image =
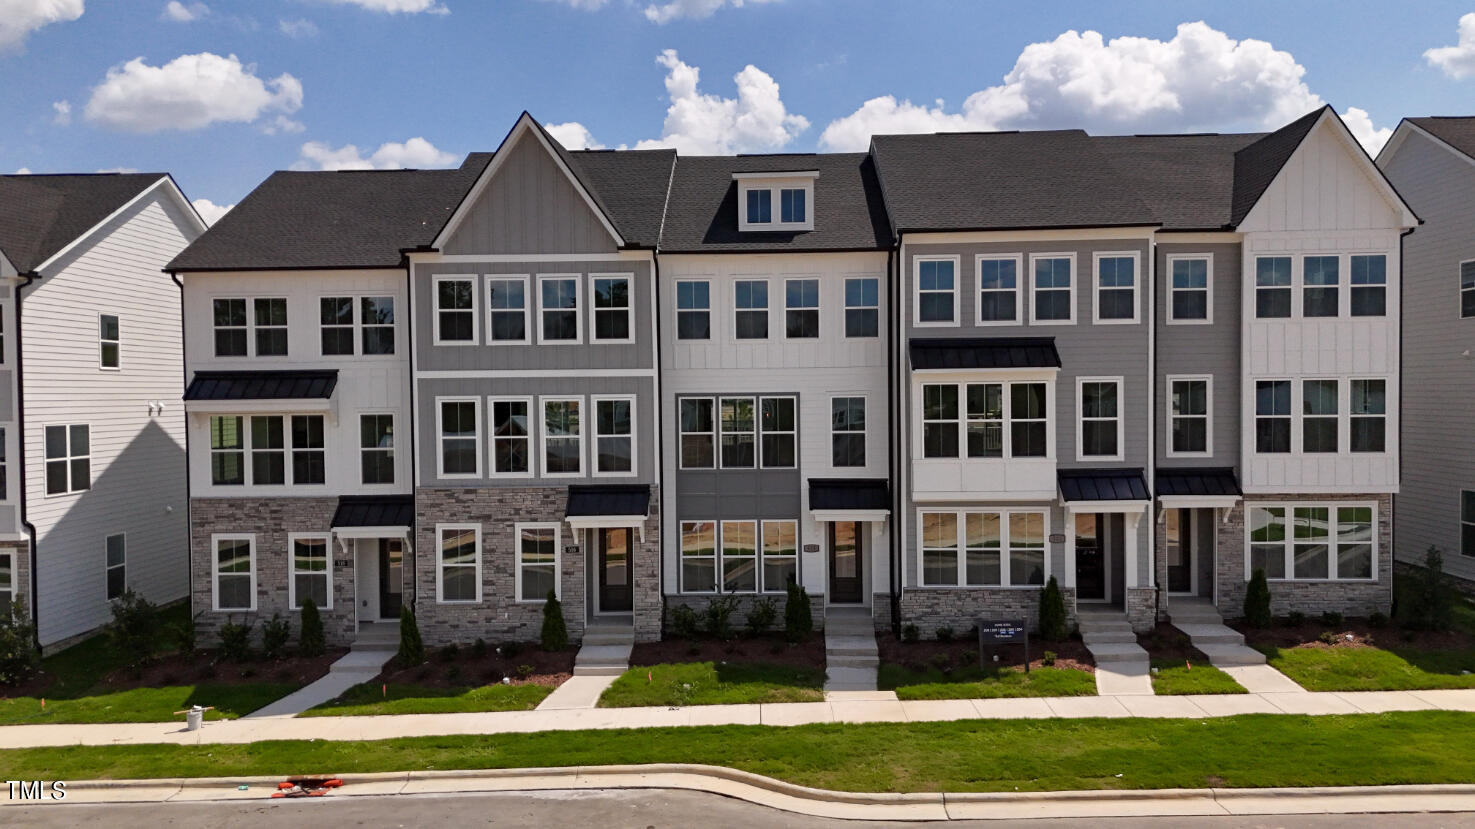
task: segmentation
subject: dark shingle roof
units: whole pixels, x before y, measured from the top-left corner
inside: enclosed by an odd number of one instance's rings
[[[197,371],[185,391],[184,400],[268,400],[327,399],[331,397],[336,386],[338,374],[336,369],[321,370],[225,371]]]
[[[1406,120],[1475,160],[1475,117],[1441,116],[1443,117],[1413,117]]]
[[[329,527],[334,529],[350,527],[411,527],[414,522],[414,499],[412,495],[400,495],[376,496],[341,496]]]
[[[28,273],[168,174],[162,173],[45,175],[0,175],[0,249],[19,273]]]
[[[1053,337],[997,337],[993,338],[914,338],[909,341],[910,364],[914,370],[983,369],[1061,367],[1062,363]]]
[[[645,516],[649,513],[650,487],[647,483],[628,485],[575,485],[569,487],[566,517],[587,516]]]
[[[1242,494],[1232,467],[1214,467],[1212,468],[1158,468],[1155,474],[1155,489],[1159,497],[1168,496],[1238,496]]]
[[[809,482],[810,510],[890,510],[889,482],[885,479],[825,479],[811,478]]]
[[[1061,470],[1057,473],[1059,488],[1064,501],[1076,501],[1149,500],[1150,496],[1142,468],[1119,469],[1098,468],[1088,469]]]
[[[1123,182],[1149,204],[1166,230],[1221,230],[1232,225],[1235,186],[1235,152],[1261,139],[1265,134],[1209,134],[1205,135],[1114,136],[1097,137],[1092,139],[1112,161]]]
[[[661,239],[663,252],[753,252],[769,250],[809,251],[836,250],[879,250],[889,247],[891,237],[873,164],[867,153],[727,156],[684,156],[677,158]],[[732,174],[744,172],[795,172],[818,171],[820,176],[814,181],[813,231],[791,231],[739,232],[737,186]]]
[[[1322,107],[1244,147],[1235,154],[1233,201],[1231,223],[1236,226],[1241,223],[1323,114],[1330,107]]]
[[[607,210],[612,222],[629,245],[651,249],[658,243],[669,184],[676,159],[675,149],[632,151],[583,151],[566,153],[582,180],[591,191],[598,194],[598,202]]]

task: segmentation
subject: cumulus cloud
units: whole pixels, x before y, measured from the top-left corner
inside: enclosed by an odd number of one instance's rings
[[[98,169],[96,172],[100,174],[131,174],[139,172],[138,168],[123,166]]]
[[[1342,115],[1345,124],[1353,135],[1371,156],[1376,156],[1392,135],[1393,129],[1388,127],[1378,128],[1374,126],[1370,114],[1361,108],[1350,107]]]
[[[166,21],[183,23],[196,21],[208,15],[210,10],[204,3],[196,2],[187,4],[176,0],[170,0],[165,7],[161,15],[161,19]]]
[[[299,80],[286,72],[268,81],[256,76],[254,65],[243,65],[235,55],[223,57],[208,52],[181,56],[160,67],[148,66],[141,57],[109,70],[103,82],[94,88],[84,111],[88,120],[105,127],[129,132],[152,133],[167,129],[195,130],[218,122],[251,122],[271,112],[292,113],[301,108],[304,91]]]
[[[22,167],[15,171],[15,175],[33,175],[32,171],[27,167]]]
[[[53,123],[60,126],[65,126],[71,124],[71,114],[72,108],[70,102],[66,100],[52,102],[52,107],[54,112],[53,119]]]
[[[310,20],[303,18],[293,20],[279,19],[278,29],[281,33],[293,38],[308,38],[316,36],[319,32],[317,25]]]
[[[385,13],[419,13],[448,14],[450,10],[435,0],[326,0],[326,2],[342,5],[352,5],[371,11]]]
[[[789,113],[781,100],[779,86],[771,76],[750,64],[733,77],[738,91],[735,99],[700,92],[699,69],[681,61],[676,50],[667,49],[657,58],[657,62],[668,70],[665,85],[670,101],[660,138],[640,141],[636,149],[672,147],[689,154],[723,154],[780,150],[810,125],[802,115]]]
[[[389,142],[383,144],[366,159],[356,145],[350,144],[335,149],[326,142],[307,142],[301,148],[299,161],[293,165],[296,170],[357,170],[449,167],[459,162],[458,156],[441,150],[422,137],[414,137],[403,143]]]
[[[84,0],[0,0],[0,52],[20,47],[31,32],[53,23],[74,21],[84,13]]]
[[[261,131],[268,135],[302,133],[305,129],[305,125],[284,115],[279,115],[261,124]]]
[[[607,4],[608,0],[552,0],[552,2],[557,2],[571,7],[575,9],[587,11],[594,11],[598,10]]]
[[[671,0],[665,3],[648,5],[644,11],[645,17],[653,23],[663,24],[680,19],[704,19],[710,17],[725,5],[739,8],[745,6],[745,0]],[[774,0],[746,0],[747,3],[756,5],[776,1]],[[580,0],[569,0],[576,5]]]
[[[1180,24],[1174,37],[1166,41],[1140,37],[1120,37],[1108,41],[1095,31],[1067,31],[1052,41],[1027,45],[1002,83],[971,94],[955,112],[942,103],[916,104],[887,95],[868,100],[854,112],[827,125],[819,141],[828,150],[865,150],[872,134],[970,130],[1081,128],[1098,133],[1199,131],[1242,128],[1273,129],[1324,104],[1302,79],[1305,70],[1292,55],[1258,39],[1236,40],[1200,21]],[[1374,141],[1379,133],[1368,118],[1362,139]]]
[[[207,226],[211,226],[237,205],[234,204],[224,205],[218,205],[208,199],[201,198],[193,200],[192,204]]]
[[[1440,69],[1451,78],[1462,79],[1475,74],[1475,11],[1462,16],[1458,23],[1458,45],[1432,48],[1425,51],[1423,56],[1430,65]]]
[[[568,150],[595,149],[605,149],[604,145],[598,142],[585,126],[577,122],[569,122],[560,124],[550,124],[545,126],[546,131]]]

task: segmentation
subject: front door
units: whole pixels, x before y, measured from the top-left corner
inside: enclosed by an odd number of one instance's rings
[[[1103,601],[1108,600],[1106,556],[1103,534],[1104,522],[1099,514],[1075,514],[1075,557],[1077,597],[1079,601]]]
[[[1194,594],[1195,552],[1193,543],[1194,529],[1191,509],[1168,509],[1164,516],[1165,547],[1169,592],[1176,594]]]
[[[606,613],[629,612],[632,608],[632,597],[630,559],[633,529],[627,528],[604,528],[596,531],[598,538],[599,610]]]
[[[863,551],[862,536],[862,522],[832,522],[829,526],[830,572],[829,583],[831,604],[842,603],[861,603],[863,598],[862,591],[861,564]]]
[[[402,539],[383,538],[379,539],[379,619],[397,619],[400,615],[402,607],[403,575],[403,557],[404,543]]]

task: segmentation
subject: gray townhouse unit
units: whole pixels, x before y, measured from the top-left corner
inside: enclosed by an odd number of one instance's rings
[[[63,647],[111,620],[111,603],[129,589],[155,603],[173,602],[188,595],[186,455],[184,427],[180,289],[162,268],[206,229],[203,222],[169,175],[163,173],[0,176],[0,616],[24,607],[35,626],[37,644],[47,651]]]
[[[834,613],[869,617],[877,629],[965,630],[981,617],[1036,618],[1042,585],[1056,578],[1072,614],[1089,605],[1148,630],[1176,599],[1206,600],[1237,617],[1251,572],[1265,570],[1277,612],[1387,612],[1391,600],[1393,495],[1398,492],[1401,243],[1418,220],[1329,107],[1267,134],[1097,137],[1078,130],[875,137],[867,153],[684,156],[672,151],[567,151],[525,112],[494,153],[473,153],[453,171],[277,172],[168,266],[184,282],[193,596],[204,627],[296,611],[311,595],[339,644],[412,605],[427,642],[534,639],[549,591],[558,595],[572,638],[617,629],[639,642],[661,638],[673,606],[783,598],[791,583],[809,592],[817,623]]]
[[[1430,546],[1442,551],[1445,570],[1475,589],[1475,365],[1470,358],[1475,336],[1475,117],[1411,117],[1401,122],[1377,158],[1378,164],[1424,222],[1404,243],[1403,319],[1407,330],[1402,410],[1406,419],[1401,439],[1405,468],[1402,487],[1396,500],[1399,560],[1421,566]]]

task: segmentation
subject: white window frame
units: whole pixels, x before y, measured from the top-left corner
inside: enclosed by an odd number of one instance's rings
[[[522,273],[490,273],[483,275],[483,289],[487,295],[485,319],[486,331],[485,343],[490,346],[528,345],[533,343],[533,330],[529,316],[533,302],[530,286],[530,274]],[[523,338],[510,340],[495,339],[493,335],[493,314],[513,314],[513,310],[493,308],[490,294],[493,282],[521,282],[523,289]]]
[[[845,278],[842,287],[842,317],[841,322],[844,339],[879,339],[883,330],[881,323],[880,306],[882,300],[881,281],[879,277],[859,275]],[[848,313],[852,310],[871,310],[875,312],[877,321],[876,334],[872,335],[862,334],[853,335],[849,333],[848,320]],[[876,305],[849,305],[849,285],[853,282],[876,282]]]
[[[737,344],[767,342],[775,339],[773,328],[773,297],[771,289],[771,281],[768,277],[743,275],[734,277],[731,281],[732,317],[731,340]],[[765,287],[766,305],[760,310],[766,319],[765,337],[739,338],[738,314],[743,313],[759,314],[760,309],[739,307],[736,296],[738,283],[762,282]]]
[[[1292,437],[1293,454],[1316,457],[1330,457],[1343,454],[1349,454],[1347,448],[1350,444],[1347,398],[1350,393],[1350,382],[1339,376],[1314,375],[1297,377],[1293,382],[1293,397],[1292,416],[1294,423]],[[1307,418],[1334,421],[1336,428],[1336,448],[1328,452],[1306,452],[1305,447],[1305,422]],[[1335,415],[1307,414],[1305,410],[1305,389],[1308,382],[1330,382],[1336,384],[1335,403],[1337,407]]]
[[[535,477],[537,466],[534,448],[537,444],[537,435],[540,431],[532,415],[539,411],[533,395],[488,396],[486,408],[488,444],[489,455],[487,461],[487,477],[495,479],[522,479]],[[499,403],[524,403],[527,409],[527,434],[520,438],[498,438],[495,431],[495,406]],[[501,472],[496,469],[497,445],[499,441],[522,441],[526,443],[528,460],[528,470],[521,472]]]
[[[224,413],[220,414],[212,414],[206,417],[206,451],[208,462],[207,473],[211,487],[244,487],[250,485],[249,464],[250,460],[249,416]],[[213,445],[213,431],[211,421],[217,418],[233,418],[241,420],[239,448],[216,449]],[[241,480],[240,484],[216,483],[213,476],[214,464],[213,458],[218,454],[239,454],[241,458]]]
[[[581,345],[585,340],[584,329],[588,315],[584,314],[586,301],[583,275],[578,273],[540,273],[536,275],[537,325],[538,344],[554,346],[561,345]],[[561,312],[567,309],[544,309],[543,304],[543,284],[550,281],[571,281],[574,285],[575,312],[574,330],[575,336],[571,339],[549,340],[545,333],[545,312]]]
[[[731,394],[717,396],[713,412],[716,437],[715,447],[716,451],[715,468],[722,469],[762,469],[761,444],[761,399],[759,395]],[[751,431],[735,431],[733,435],[752,435],[753,441],[754,463],[749,466],[727,466],[722,456],[722,441],[725,431],[722,424],[722,404],[724,400],[749,400],[752,404],[753,425]]]
[[[361,485],[370,487],[393,486],[398,482],[399,472],[396,456],[398,433],[398,419],[395,412],[379,410],[364,410],[359,412],[357,417],[358,431],[357,442],[359,461],[359,480]],[[391,467],[391,481],[384,483],[368,483],[363,481],[363,457],[366,452],[380,452],[389,452]],[[387,450],[379,447],[365,447],[364,443],[363,418],[370,417],[390,417],[390,427],[391,445]]]
[[[740,232],[765,231],[813,230],[815,209],[814,190],[814,179],[818,176],[817,172],[787,172],[755,175],[735,172],[734,177],[738,182],[738,219]],[[782,190],[801,189],[805,191],[805,222],[782,222]],[[770,222],[748,222],[748,192],[766,190],[770,192]]]
[[[974,266],[973,271],[975,278],[974,292],[975,296],[975,313],[974,324],[980,327],[1018,325],[1022,323],[1023,301],[1023,294],[1021,282],[1025,275],[1024,256],[1020,253],[1012,254],[979,254],[974,257]],[[1011,261],[1015,263],[1015,287],[1010,291],[1006,289],[984,289],[981,271],[984,262]],[[985,320],[982,315],[982,294],[986,291],[997,294],[1010,293],[1014,294],[1014,314],[1012,318],[1004,320]]]
[[[1467,288],[1463,285],[1465,265],[1475,265],[1475,259],[1465,259],[1458,262],[1455,284],[1458,292],[1455,310],[1458,317],[1462,319],[1473,319],[1475,315],[1466,316],[1463,310],[1465,295],[1467,291],[1475,293],[1475,286]]]
[[[435,528],[435,552],[436,604],[465,605],[480,604],[483,596],[483,570],[482,525],[475,523],[436,523]],[[444,560],[444,531],[460,532],[469,531],[474,533],[475,556],[475,597],[471,599],[446,599],[443,594],[444,582],[444,569],[449,566],[461,567],[466,565],[447,565]]]
[[[231,295],[213,296],[209,297],[210,308],[209,313],[211,321],[210,332],[210,354],[213,359],[224,360],[240,360],[255,357],[255,345],[252,333],[253,304],[251,296]],[[243,304],[245,321],[242,326],[222,326],[215,323],[214,304],[219,301],[234,301],[239,299]],[[223,329],[229,331],[242,330],[245,334],[245,354],[221,355],[218,351],[216,334]]]
[[[516,603],[533,604],[546,604],[546,597],[529,598],[523,595],[522,572],[525,565],[522,559],[521,541],[523,530],[553,530],[554,564],[554,591],[557,598],[562,599],[561,584],[562,567],[561,528],[559,522],[516,522],[514,526],[514,542],[513,546],[515,599]],[[480,577],[480,568],[477,575]]]
[[[93,477],[91,460],[92,456],[93,438],[88,422],[44,423],[41,428],[42,442],[42,486],[44,497],[64,497],[90,491]],[[67,440],[67,455],[56,458],[49,457],[46,453],[45,440],[45,430],[51,427],[64,427]],[[59,492],[50,492],[47,480],[46,466],[53,462],[64,462],[67,469],[67,490]],[[75,426],[81,426],[87,429],[88,437],[88,453],[79,455],[73,453],[71,433]],[[72,462],[85,458],[88,462],[88,479],[87,486],[81,489],[75,488],[72,472]]]
[[[713,470],[721,468],[720,449],[720,410],[717,396],[683,396],[677,398],[677,418],[678,434],[677,451],[678,469],[690,469]],[[681,426],[681,404],[686,400],[706,401],[710,404],[712,427],[711,431],[685,431]],[[687,435],[707,436],[711,439],[713,460],[711,466],[685,466],[682,448],[682,438]]]
[[[293,486],[327,486],[329,482],[328,436],[330,428],[328,416],[318,413],[293,413],[284,415],[284,434],[286,449],[287,472]],[[323,442],[321,447],[309,446],[298,447],[295,443],[294,420],[299,417],[308,418],[317,418],[322,421],[322,430]],[[319,482],[297,481],[295,475],[296,468],[295,461],[298,453],[320,453],[323,457],[323,480]]]
[[[0,552],[0,563],[7,565],[0,569],[8,575],[9,580],[8,584],[0,584],[0,594],[8,597],[8,610],[7,615],[15,610],[16,597],[19,591],[17,572],[17,556],[10,551]]]
[[[1077,378],[1076,389],[1076,461],[1081,462],[1107,462],[1122,461],[1125,456],[1125,428],[1126,406],[1124,376],[1083,376]],[[1115,418],[1095,417],[1090,420],[1097,421],[1115,420],[1116,428],[1116,444],[1117,452],[1113,455],[1085,455],[1083,441],[1086,418],[1084,414],[1084,387],[1086,383],[1113,384],[1116,388],[1117,413]],[[1008,418],[1012,421],[1012,412]]]
[[[351,356],[372,359],[393,359],[399,353],[400,345],[398,333],[399,298],[390,293],[329,292],[318,295],[317,349],[320,357],[331,359]],[[376,323],[371,325],[365,322],[362,304],[365,299],[388,299],[394,307],[395,322],[387,325]],[[364,332],[371,328],[389,328],[394,334],[393,338],[395,349],[389,353],[369,354],[364,349]],[[322,331],[329,328],[336,329],[346,328],[352,330],[351,351],[343,354],[327,354],[323,352]],[[325,325],[321,320],[321,302],[326,299],[347,299],[350,303],[350,323]]]
[[[432,317],[433,345],[454,347],[465,346],[475,346],[480,344],[480,326],[477,322],[480,318],[480,280],[478,274],[466,274],[436,274],[432,276],[432,287],[430,301]],[[449,281],[470,282],[471,307],[466,309],[472,316],[471,335],[470,340],[444,340],[441,335],[441,309],[439,305],[439,284]],[[463,309],[446,309],[456,311]]]
[[[1339,387],[1339,394],[1345,394],[1345,404],[1340,407],[1346,410],[1347,421],[1344,428],[1347,436],[1347,452],[1355,457],[1384,455],[1388,454],[1390,441],[1389,428],[1389,401],[1393,394],[1393,382],[1387,377],[1376,377],[1355,376],[1345,379],[1345,393]],[[1359,414],[1352,410],[1354,384],[1374,381],[1383,382],[1384,406],[1382,414]],[[1353,424],[1357,419],[1368,420],[1379,419],[1383,425],[1383,448],[1379,450],[1356,450],[1353,445]]]
[[[1373,501],[1342,501],[1248,501],[1244,503],[1245,512],[1243,533],[1244,575],[1246,583],[1251,579],[1253,572],[1250,511],[1259,508],[1273,509],[1280,508],[1285,510],[1286,536],[1282,541],[1286,577],[1266,579],[1273,583],[1378,583],[1379,577],[1380,534],[1378,504]],[[1294,512],[1296,508],[1327,508],[1329,520],[1332,525],[1327,536],[1328,558],[1328,578],[1297,578],[1294,574],[1294,550],[1296,543],[1293,530]],[[1335,575],[1338,567],[1337,513],[1338,508],[1366,508],[1371,510],[1371,576],[1364,578],[1345,578]]]
[[[1304,257],[1286,253],[1276,252],[1255,255],[1252,260],[1253,271],[1248,275],[1248,283],[1252,291],[1249,304],[1246,310],[1248,318],[1252,321],[1294,320],[1301,318],[1302,302],[1301,268]],[[1265,259],[1289,259],[1291,269],[1289,285],[1262,286],[1258,285],[1258,263]],[[1288,317],[1261,317],[1258,313],[1258,295],[1261,290],[1289,290],[1290,305]]]
[[[1296,378],[1286,377],[1255,377],[1250,382],[1249,390],[1251,405],[1251,425],[1250,436],[1252,453],[1257,455],[1282,456],[1299,454],[1300,441],[1297,408],[1300,401],[1300,392]],[[1277,414],[1261,415],[1258,410],[1258,384],[1285,382],[1288,386],[1290,397],[1290,411],[1283,415]],[[1263,419],[1285,420],[1289,425],[1288,448],[1287,452],[1261,452],[1258,447],[1258,420]]]
[[[291,355],[291,327],[290,296],[254,296],[247,300],[249,328],[248,337],[248,352],[253,358],[262,357],[269,359],[288,359]],[[286,333],[287,341],[287,351],[281,354],[259,355],[258,340],[258,333],[264,329],[270,331],[280,329]],[[287,313],[288,321],[281,325],[263,325],[259,322],[257,312],[257,301],[281,300]]]
[[[633,477],[638,475],[638,415],[636,395],[592,395],[589,399],[589,413],[593,435],[592,450],[590,454],[590,474],[594,477]],[[623,435],[604,435],[599,432],[599,402],[619,401],[628,402],[630,411],[630,432],[628,436],[631,448],[631,467],[629,471],[599,471],[599,442],[602,437],[618,438],[627,437]],[[581,431],[583,422],[581,418]]]
[[[818,276],[804,275],[783,277],[784,299],[783,308],[784,314],[782,339],[789,341],[804,341],[819,342],[823,335],[824,327],[822,313],[824,283]],[[816,325],[816,335],[812,337],[798,336],[790,336],[788,332],[787,319],[790,311],[811,311],[815,311]],[[815,286],[815,306],[791,306],[787,303],[789,298],[788,289],[791,282],[813,282]]]
[[[1214,255],[1210,253],[1167,254],[1166,259],[1167,306],[1165,316],[1167,325],[1208,325],[1213,323],[1214,317]],[[1206,281],[1204,289],[1206,293],[1206,315],[1204,319],[1182,318],[1175,317],[1173,299],[1177,291],[1196,291],[1200,289],[1178,289],[1173,286],[1173,266],[1178,261],[1206,261]]]
[[[961,257],[957,255],[917,255],[913,257],[912,282],[913,327],[959,327],[961,317],[959,308],[963,291],[963,277],[961,271]],[[920,316],[921,300],[923,293],[920,282],[920,274],[922,263],[947,261],[953,264],[954,282],[951,292],[952,300],[952,314],[949,320],[923,321]],[[926,293],[945,293],[942,291],[927,291]]]
[[[803,546],[798,521],[794,519],[761,519],[759,523],[757,558],[757,577],[758,593],[763,594],[782,593],[786,591],[786,584],[775,587],[768,585],[766,577],[766,563],[771,558],[776,561],[793,560],[795,571],[795,582],[800,584],[800,552]],[[794,538],[794,555],[790,556],[777,555],[770,557],[766,552],[768,537],[767,532],[769,525],[792,525]]]
[[[1167,423],[1165,456],[1170,457],[1195,458],[1207,458],[1213,456],[1214,442],[1214,416],[1213,375],[1166,375],[1165,423]],[[1205,452],[1180,451],[1174,450],[1173,437],[1173,426],[1176,418],[1198,418],[1198,415],[1176,415],[1173,406],[1173,387],[1176,382],[1195,382],[1200,381],[1205,383],[1205,429]]]
[[[995,462],[1014,459],[1012,435],[1014,421],[1012,387],[1016,385],[1043,385],[1045,389],[1045,440],[1047,452],[1044,456],[1022,455],[1018,459],[1029,461],[1046,461],[1056,459],[1055,423],[1057,415],[1057,403],[1054,379],[1036,378],[994,379],[982,376],[964,380],[923,380],[915,386],[914,418],[915,422],[913,460],[925,462],[940,461]],[[969,457],[967,447],[967,429],[969,422],[967,406],[967,387],[971,385],[998,385],[1002,387],[1002,429],[1003,453],[1001,457]],[[955,421],[923,419],[923,387],[932,385],[955,386],[958,393],[958,455],[929,458],[924,455],[924,425],[931,423],[943,424]],[[1020,422],[1040,422],[1034,418],[1019,418]]]
[[[104,535],[104,561],[105,565],[104,588],[105,601],[114,601],[128,591],[127,566],[127,542],[126,531]],[[115,566],[108,561],[108,552],[107,547],[108,541],[114,537],[123,538],[123,561]],[[113,569],[123,569],[123,589],[118,596],[108,596],[107,584]]]
[[[586,404],[586,397],[581,395],[544,395],[537,398],[539,449],[539,468],[544,478],[571,478],[586,477],[589,467],[586,436],[589,430],[588,422],[589,410]],[[579,461],[579,470],[575,472],[550,472],[547,467],[547,448],[549,436],[546,426],[546,406],[551,403],[567,403],[577,401],[579,412],[579,431],[577,437]],[[556,438],[561,440],[570,438],[566,435]]]
[[[436,465],[437,479],[473,479],[482,477],[483,441],[481,425],[482,421],[481,398],[464,396],[434,397],[436,428]],[[444,469],[444,460],[445,456],[444,445],[445,436],[443,418],[443,403],[471,403],[474,407],[473,420],[477,425],[475,444],[476,471],[472,473],[446,473]]]
[[[964,509],[942,509],[916,508],[916,559],[915,584],[918,588],[933,590],[1043,590],[1052,575],[1050,542],[1051,526],[1049,507],[999,507],[979,505]],[[1000,585],[969,585],[966,580],[966,515],[983,513],[1000,514]],[[1012,554],[1009,520],[1013,514],[1041,515],[1043,519],[1043,575],[1041,584],[1011,584],[1009,565]],[[930,514],[950,514],[955,517],[957,574],[957,582],[953,584],[929,584],[925,582],[924,527],[923,517]]]
[[[829,414],[830,449],[830,467],[836,469],[863,469],[868,467],[870,458],[868,433],[870,408],[867,396],[859,393],[849,394],[830,394],[827,410]],[[865,424],[859,431],[852,429],[838,430],[834,421],[834,406],[836,400],[860,400]],[[836,466],[834,462],[835,437],[840,436],[852,436],[861,435],[863,462],[858,465]]]
[[[1141,323],[1142,296],[1144,287],[1144,277],[1140,251],[1094,251],[1092,258],[1093,286],[1092,299],[1093,323],[1101,325],[1127,325]],[[1133,310],[1131,319],[1105,319],[1101,317],[1100,308],[1101,291],[1106,290],[1125,290],[1119,287],[1101,285],[1100,260],[1124,258],[1131,259],[1133,263],[1133,284],[1132,288]]]
[[[757,469],[796,469],[800,464],[798,439],[801,413],[799,409],[797,397],[790,395],[761,395],[756,398],[754,417],[754,426]],[[764,428],[762,419],[763,403],[769,400],[788,400],[792,406],[794,417],[794,428],[790,430],[768,430]],[[792,438],[794,449],[794,463],[787,465],[768,465],[763,450],[763,437],[769,434],[786,435]]]
[[[319,356],[328,359],[358,355],[360,348],[359,336],[357,322],[359,315],[359,310],[357,306],[357,297],[349,293],[323,293],[318,296],[317,321],[317,348]],[[323,333],[325,329],[348,329],[351,333],[351,351],[345,354],[326,354],[323,347]],[[331,299],[347,299],[350,304],[350,321],[346,324],[335,323],[327,324],[322,322],[322,301]]]
[[[635,293],[635,274],[631,272],[610,272],[606,273],[589,273],[588,297],[590,305],[588,318],[590,342],[604,344],[630,344],[636,341],[636,321],[634,311],[636,302]],[[597,335],[597,319],[601,311],[595,304],[596,293],[594,289],[595,280],[623,280],[626,284],[627,305],[623,308],[626,319],[628,336],[624,338],[602,338]],[[618,309],[603,309],[606,314]]]
[[[751,518],[731,518],[718,521],[718,542],[716,550],[717,568],[716,590],[719,594],[734,595],[754,595],[762,593],[761,553],[762,549],[761,524],[759,520]],[[734,556],[733,560],[738,561],[751,560],[754,570],[753,576],[754,586],[752,590],[728,590],[726,586],[726,572],[727,557],[725,551],[727,526],[737,524],[749,525],[752,529],[753,551],[751,556]]]
[[[696,343],[713,341],[714,335],[714,318],[712,306],[713,288],[713,280],[709,277],[694,278],[678,278],[674,280],[674,289],[676,299],[673,303],[675,341]],[[679,306],[680,286],[687,283],[694,284],[705,284],[707,288],[707,304],[704,309],[694,308],[684,309]],[[708,336],[704,338],[680,338],[680,322],[682,314],[699,314],[706,314]]]
[[[7,355],[10,350],[5,343],[5,331],[8,324],[5,320],[8,307],[6,303],[0,301],[0,366],[7,365]],[[212,351],[213,349],[213,327],[212,329]],[[212,323],[213,321],[213,304],[212,306]]]
[[[1348,254],[1331,252],[1308,252],[1296,254],[1293,268],[1293,281],[1297,284],[1293,304],[1293,317],[1298,319],[1321,320],[1345,319],[1349,317],[1350,295],[1349,289],[1350,277],[1350,258]],[[1305,313],[1305,291],[1318,288],[1331,288],[1337,291],[1337,311],[1334,315],[1309,317]],[[1306,262],[1308,258],[1331,259],[1336,262],[1337,280],[1333,285],[1310,285],[1305,282]]]
[[[326,568],[323,574],[326,580],[326,603],[319,610],[332,610],[334,581],[333,576],[333,546],[331,533],[289,533],[287,539],[287,563],[288,567],[289,611],[300,612],[301,608],[296,591],[296,576],[300,573],[296,569],[295,545],[298,540],[322,540],[325,544]],[[309,574],[313,571],[301,571]]]
[[[1043,252],[1030,254],[1028,271],[1030,308],[1029,321],[1031,325],[1049,326],[1060,325],[1073,325],[1077,324],[1078,308],[1077,294],[1080,278],[1078,270],[1076,254],[1072,252]],[[1070,276],[1069,293],[1069,318],[1060,320],[1045,320],[1038,317],[1038,294],[1042,291],[1057,291],[1062,289],[1056,288],[1039,288],[1035,281],[1035,265],[1038,260],[1065,259],[1069,261]]]
[[[121,371],[122,352],[121,347],[121,316],[116,313],[108,314],[98,313],[98,365],[100,371]],[[115,339],[107,339],[104,334],[103,320],[109,317],[113,319],[117,328],[117,335]],[[104,354],[106,346],[112,344],[116,350],[117,365],[107,366]]]
[[[1464,528],[1469,527],[1475,527],[1475,521],[1466,521],[1464,513],[1464,503],[1466,494],[1475,495],[1475,489],[1461,488],[1457,493],[1456,515],[1459,522],[1460,539],[1458,552],[1462,557],[1475,558],[1475,549],[1467,550],[1464,544]]]
[[[681,593],[692,595],[720,595],[722,585],[720,520],[714,518],[708,519],[696,519],[682,518],[677,521],[677,567]],[[682,547],[682,538],[685,534],[684,526],[694,524],[712,524],[713,546],[712,558],[714,577],[712,590],[696,590],[688,587],[684,576],[686,556]],[[705,559],[709,556],[690,556],[695,559]]]
[[[8,474],[9,469],[8,458],[10,453],[8,440],[9,426],[0,424],[0,503],[9,503],[11,489]]]
[[[219,533],[211,535],[211,568],[212,612],[240,613],[256,612],[257,608],[257,554],[256,533]],[[248,541],[249,561],[249,585],[250,605],[245,608],[222,608],[220,604],[219,578],[222,574],[219,569],[219,545],[221,541],[243,541]]]

